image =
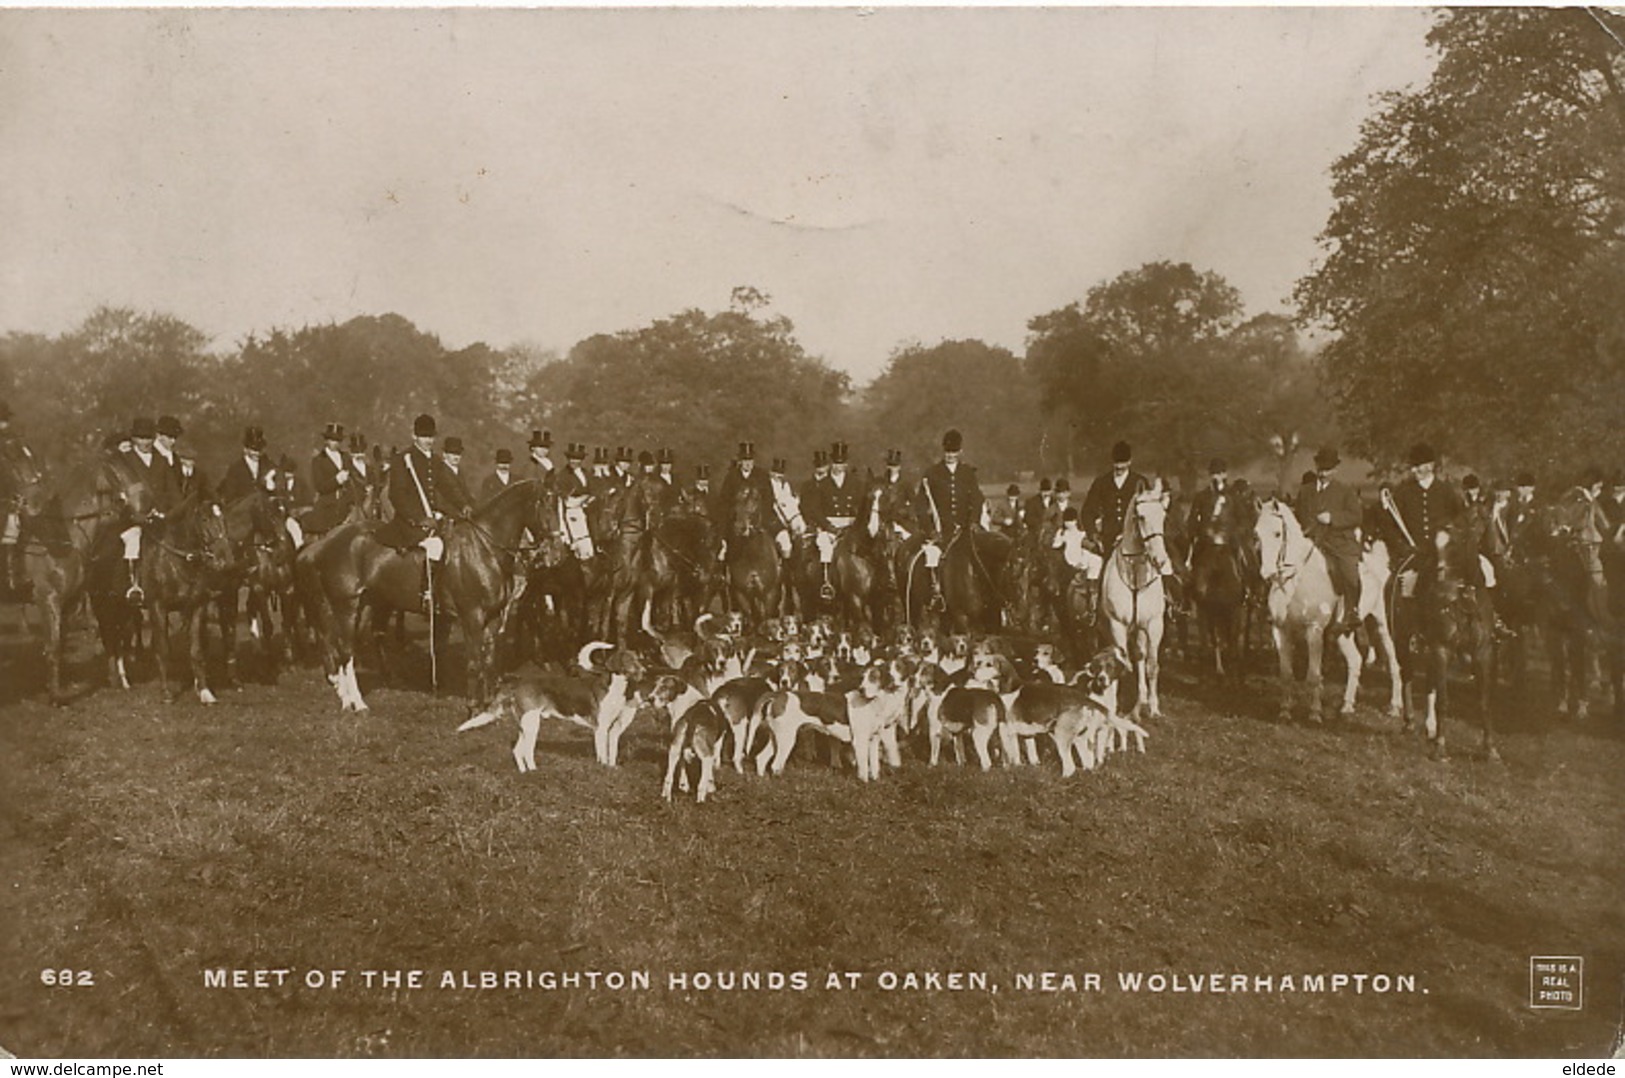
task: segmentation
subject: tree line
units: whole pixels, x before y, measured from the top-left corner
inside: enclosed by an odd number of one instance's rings
[[[1126,270],[1064,307],[1032,316],[1022,355],[975,339],[897,347],[878,377],[863,387],[801,346],[792,322],[758,289],[738,287],[722,310],[685,309],[644,326],[588,337],[561,356],[524,346],[451,348],[398,313],[257,333],[221,352],[197,329],[167,314],[104,307],[61,336],[13,332],[0,339],[0,387],[40,449],[59,454],[140,414],[177,413],[205,461],[228,458],[247,423],[262,425],[275,447],[303,463],[325,422],[340,421],[386,446],[404,444],[414,414],[428,410],[486,462],[499,445],[521,454],[529,430],[550,429],[558,442],[671,447],[683,463],[724,464],[742,439],[806,472],[813,449],[846,440],[860,466],[878,467],[886,449],[901,448],[911,469],[935,458],[941,432],[958,426],[985,480],[1095,472],[1116,439],[1133,441],[1140,465],[1193,482],[1213,455],[1239,465],[1268,458],[1272,439],[1307,450],[1332,439],[1382,466],[1397,463],[1413,441],[1433,441],[1452,460],[1502,472],[1524,467],[1554,475],[1587,460],[1619,464],[1625,378],[1625,19],[1601,9],[1448,9],[1438,12],[1429,39],[1440,60],[1426,87],[1380,98],[1355,147],[1330,167],[1334,207],[1321,237],[1325,257],[1296,287],[1297,314],[1251,314],[1220,272],[1162,260]]]

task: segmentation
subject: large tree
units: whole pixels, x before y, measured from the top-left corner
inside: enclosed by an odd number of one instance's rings
[[[1332,167],[1336,205],[1322,237],[1327,257],[1297,288],[1303,312],[1336,332],[1323,357],[1342,419],[1357,448],[1380,460],[1395,460],[1414,440],[1437,440],[1447,454],[1492,466],[1562,465],[1620,455],[1619,410],[1625,385],[1625,116],[1625,17],[1598,9],[1449,8],[1440,10],[1428,39],[1440,58],[1430,83],[1418,91],[1387,95],[1364,126],[1358,146]]]
[[[761,457],[788,454],[799,460],[817,445],[851,434],[843,429],[849,378],[803,350],[787,317],[767,314],[768,298],[749,288],[736,290],[730,309],[712,314],[692,308],[638,329],[592,336],[578,343],[564,359],[538,367],[523,390],[539,411],[537,422],[551,427],[559,439],[673,449],[685,470],[695,460],[720,464],[732,458],[736,441],[757,441]]]
[[[977,340],[947,341],[931,347],[908,345],[893,354],[885,371],[865,390],[863,434],[858,441],[864,463],[879,470],[887,449],[901,449],[910,467],[917,470],[939,455],[941,437],[948,428],[958,428],[965,437],[967,458],[978,466],[982,479],[1004,480],[1036,464],[1040,430],[1031,420],[1037,409],[1036,391],[1013,353]]]
[[[1313,370],[1290,325],[1278,316],[1263,316],[1246,323],[1239,294],[1219,275],[1181,263],[1155,262],[1127,272],[1090,290],[1085,300],[1031,319],[1025,366],[1039,388],[1048,425],[1063,431],[1062,443],[1085,454],[1076,464],[1092,472],[1112,442],[1124,438],[1134,443],[1138,462],[1191,479],[1215,453],[1246,459],[1263,453],[1269,435],[1288,421],[1319,437],[1322,424],[1304,397],[1313,395]]]

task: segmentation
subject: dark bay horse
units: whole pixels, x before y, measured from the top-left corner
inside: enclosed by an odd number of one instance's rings
[[[1441,719],[1448,705],[1451,674],[1464,671],[1471,679],[1482,731],[1482,744],[1491,760],[1500,758],[1493,739],[1493,717],[1490,698],[1494,643],[1494,614],[1492,598],[1478,580],[1478,548],[1482,537],[1480,523],[1470,518],[1453,529],[1437,532],[1434,556],[1415,562],[1418,574],[1414,597],[1395,600],[1395,633],[1399,647],[1399,665],[1404,686],[1405,728],[1412,725],[1412,681],[1419,678],[1425,693],[1424,727],[1435,758],[1444,756],[1446,739]]]
[[[222,511],[214,503],[202,500],[195,490],[165,516],[161,528],[153,528],[143,537],[140,570],[141,582],[152,617],[153,634],[162,691],[166,700],[174,702],[179,692],[170,685],[169,614],[179,614],[188,639],[193,687],[201,703],[212,704],[217,701],[209,687],[204,647],[204,616],[208,606],[227,582],[235,589],[236,583],[229,573],[234,561]]]
[[[760,492],[751,483],[741,483],[731,510],[732,526],[727,537],[725,566],[729,607],[744,613],[750,625],[756,626],[780,614],[781,586],[781,567],[773,534],[759,523],[769,509],[761,505]]]
[[[1213,516],[1202,533],[1191,537],[1188,592],[1196,610],[1200,645],[1211,654],[1218,676],[1225,677],[1227,657],[1230,676],[1239,677],[1242,672],[1243,647],[1242,618],[1252,581],[1258,579],[1259,571],[1253,548],[1257,511],[1255,502],[1246,489],[1231,489],[1218,497]]]
[[[42,614],[49,697],[54,705],[65,701],[61,678],[68,619],[92,585],[93,567],[99,562],[117,572],[106,573],[120,598],[129,582],[123,571],[118,533],[150,512],[150,493],[143,478],[122,457],[98,455],[65,469],[59,480],[45,473],[31,457],[11,464],[21,526],[19,537],[32,602]],[[110,683],[129,688],[126,654],[128,627],[123,641],[109,636],[112,627],[98,623],[107,657]]]
[[[443,558],[432,569],[434,607],[430,611],[454,615],[462,628],[467,660],[467,695],[472,711],[484,707],[492,696],[494,655],[497,637],[519,588],[520,541],[525,530],[541,531],[540,510],[544,502],[541,484],[529,479],[516,481],[464,519],[449,519],[442,524]],[[315,614],[321,636],[324,666],[345,710],[367,710],[355,673],[355,644],[364,611],[422,611],[425,553],[418,547],[401,553],[373,539],[371,523],[346,523],[300,551],[295,563],[295,583],[307,611]]]
[[[996,632],[1001,628],[1005,609],[1011,601],[1003,582],[1005,566],[1014,542],[1002,533],[976,528],[964,528],[944,548],[940,567],[943,596],[949,625],[956,632]]]
[[[1544,569],[1538,582],[1542,628],[1548,639],[1548,652],[1559,714],[1583,720],[1589,715],[1589,683],[1592,660],[1613,649],[1607,645],[1617,629],[1612,616],[1608,572],[1610,529],[1601,507],[1581,487],[1572,489],[1548,509],[1543,530]]]
[[[226,684],[236,682],[236,625],[240,593],[246,588],[246,611],[251,635],[257,640],[273,675],[277,660],[288,661],[293,657],[293,644],[299,633],[299,605],[293,593],[293,567],[297,552],[284,503],[260,488],[222,507],[226,530],[235,557],[219,582],[216,607],[226,651]],[[275,614],[280,614],[281,627],[277,629]]]
[[[518,653],[544,663],[555,662],[564,666],[588,640],[589,589],[597,560],[579,557],[572,541],[579,544],[581,537],[571,535],[562,499],[552,490],[546,491],[538,517],[538,530],[532,532],[534,544],[528,553],[526,587],[513,612]]]
[[[848,628],[869,631],[880,630],[891,576],[886,572],[885,549],[880,512],[881,488],[875,487],[868,492],[865,513],[845,529],[835,541],[830,568],[830,581],[835,593],[838,615]]]

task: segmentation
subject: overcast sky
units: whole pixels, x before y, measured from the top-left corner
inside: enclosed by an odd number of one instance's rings
[[[396,311],[453,346],[526,342],[563,350],[589,334],[637,327],[684,308],[723,309],[735,284],[770,292],[809,351],[867,380],[901,342],[974,337],[1022,351],[1028,318],[1081,298],[1092,285],[1151,259],[1185,261],[1226,275],[1254,313],[1285,309],[1292,283],[1311,266],[1331,202],[1326,167],[1353,145],[1373,94],[1424,82],[1430,69],[1424,10],[1330,9],[387,11],[0,11],[0,331],[63,332],[101,303],[164,311],[191,321],[227,349],[249,331]]]

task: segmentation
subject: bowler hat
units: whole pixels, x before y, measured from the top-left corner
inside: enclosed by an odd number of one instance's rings
[[[1338,451],[1335,447],[1327,446],[1316,452],[1314,459],[1315,468],[1321,471],[1330,471],[1339,466],[1340,462]]]
[[[642,466],[647,467],[651,467],[656,463],[654,455],[647,450],[642,450],[638,456],[638,463]]]
[[[507,448],[500,448],[496,450],[494,459],[496,464],[501,465],[513,463],[513,455],[511,450]]]
[[[131,424],[130,434],[131,438],[150,439],[156,437],[157,429],[155,423],[150,417],[137,417]]]
[[[1481,485],[1481,481],[1479,477],[1476,473],[1470,473],[1462,479],[1462,487],[1466,490],[1474,490],[1479,489]]]
[[[1438,456],[1434,449],[1426,443],[1419,443],[1411,447],[1408,457],[1408,466],[1415,467],[1431,463],[1437,464]]]
[[[1223,458],[1215,457],[1209,462],[1209,475],[1224,473],[1228,472],[1227,463]]]
[[[1065,477],[1057,478],[1053,488],[1055,493],[1070,493],[1070,486],[1069,479]]]
[[[329,422],[325,427],[322,433],[323,440],[338,441],[343,441],[345,437],[345,429],[342,424],[334,423]]]
[[[1132,448],[1127,441],[1119,441],[1112,446],[1111,455],[1112,464],[1129,463],[1132,459]]]
[[[956,429],[950,429],[943,435],[942,446],[944,452],[960,452],[963,444],[963,437],[960,431]]]
[[[1053,486],[1052,481],[1049,477],[1044,477],[1040,479],[1038,488],[1040,493],[1051,491]]]
[[[442,453],[445,455],[462,455],[464,451],[464,445],[461,439],[456,436],[451,436],[444,439],[442,446]]]
[[[263,452],[267,446],[267,440],[261,427],[252,425],[245,428],[243,439],[243,447],[258,452]]]
[[[553,443],[551,432],[547,430],[533,430],[526,447],[533,449],[538,448],[550,448]]]
[[[413,430],[413,437],[430,438],[436,436],[436,423],[433,416],[426,414],[421,414],[414,419]]]
[[[185,432],[179,420],[171,415],[163,415],[157,422],[157,433],[173,438],[179,438]]]
[[[1012,483],[1007,488],[1006,492],[1007,496],[1018,496],[1021,492],[1019,485]]]

